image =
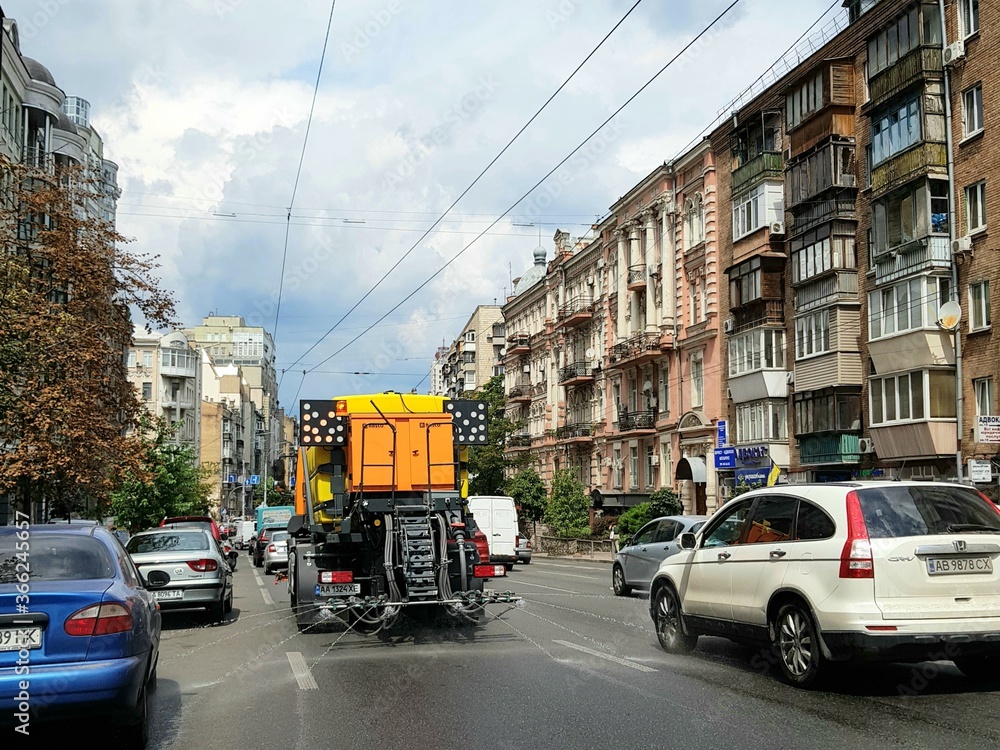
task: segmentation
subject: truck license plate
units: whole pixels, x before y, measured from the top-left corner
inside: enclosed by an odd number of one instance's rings
[[[351,584],[317,584],[315,593],[319,596],[344,596],[354,594],[360,594],[361,588],[360,582]]]
[[[18,651],[24,649],[36,649],[41,647],[41,636],[42,632],[41,628],[35,627],[29,627],[27,628],[0,628],[0,651]]]
[[[928,573],[932,575],[963,574],[991,574],[993,570],[993,562],[991,557],[948,557],[944,558],[931,558],[927,559]]]

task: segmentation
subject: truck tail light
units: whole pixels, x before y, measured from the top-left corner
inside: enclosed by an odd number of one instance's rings
[[[353,583],[353,571],[320,571],[318,575],[318,582],[322,584],[343,583]]]
[[[187,564],[193,571],[200,572],[207,572],[216,571],[218,568],[218,564],[215,560],[209,559],[200,559],[198,560],[188,561]]]
[[[488,564],[484,565],[475,565],[473,568],[475,578],[483,578],[504,577],[506,574],[506,569],[504,565],[497,565]]]
[[[852,490],[846,497],[848,526],[847,531],[847,539],[842,551],[839,578],[867,579],[874,578],[873,560],[870,540],[857,492]]]

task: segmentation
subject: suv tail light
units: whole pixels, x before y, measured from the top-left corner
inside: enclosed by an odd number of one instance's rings
[[[103,603],[89,606],[78,611],[70,616],[64,623],[64,631],[71,636],[92,636],[112,634],[122,632],[131,631],[133,627],[133,621],[132,616],[128,608],[121,604],[115,603]]]
[[[210,572],[218,569],[218,564],[215,560],[209,559],[202,559],[198,560],[188,561],[187,564],[193,571],[200,572]]]
[[[852,491],[847,494],[846,500],[847,510],[847,540],[842,551],[839,577],[860,579],[874,578],[874,572],[871,545],[857,492]]]

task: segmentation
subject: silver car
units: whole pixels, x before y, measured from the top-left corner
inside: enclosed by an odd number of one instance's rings
[[[647,590],[660,564],[663,560],[679,551],[678,538],[681,533],[698,531],[709,516],[693,516],[668,516],[655,519],[644,526],[626,542],[616,555],[612,573],[612,581],[614,593],[619,596],[628,596],[634,588]]]
[[[222,550],[209,531],[195,528],[156,528],[131,536],[125,547],[161,609],[204,607],[215,621],[221,621],[233,606],[233,572]]]
[[[517,536],[516,555],[517,561],[528,565],[531,561],[532,550],[530,538],[527,537],[519,532]]]
[[[263,554],[263,565],[265,573],[269,573],[278,568],[288,568],[288,546],[289,532],[282,530],[274,530],[272,534]]]

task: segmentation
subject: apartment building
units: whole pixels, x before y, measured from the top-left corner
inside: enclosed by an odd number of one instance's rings
[[[438,350],[432,373],[432,389],[438,379],[437,386],[443,395],[453,398],[461,398],[466,393],[480,389],[494,376],[503,374],[503,351],[505,344],[503,316],[499,305],[478,305],[459,335],[447,349],[443,347]]]

